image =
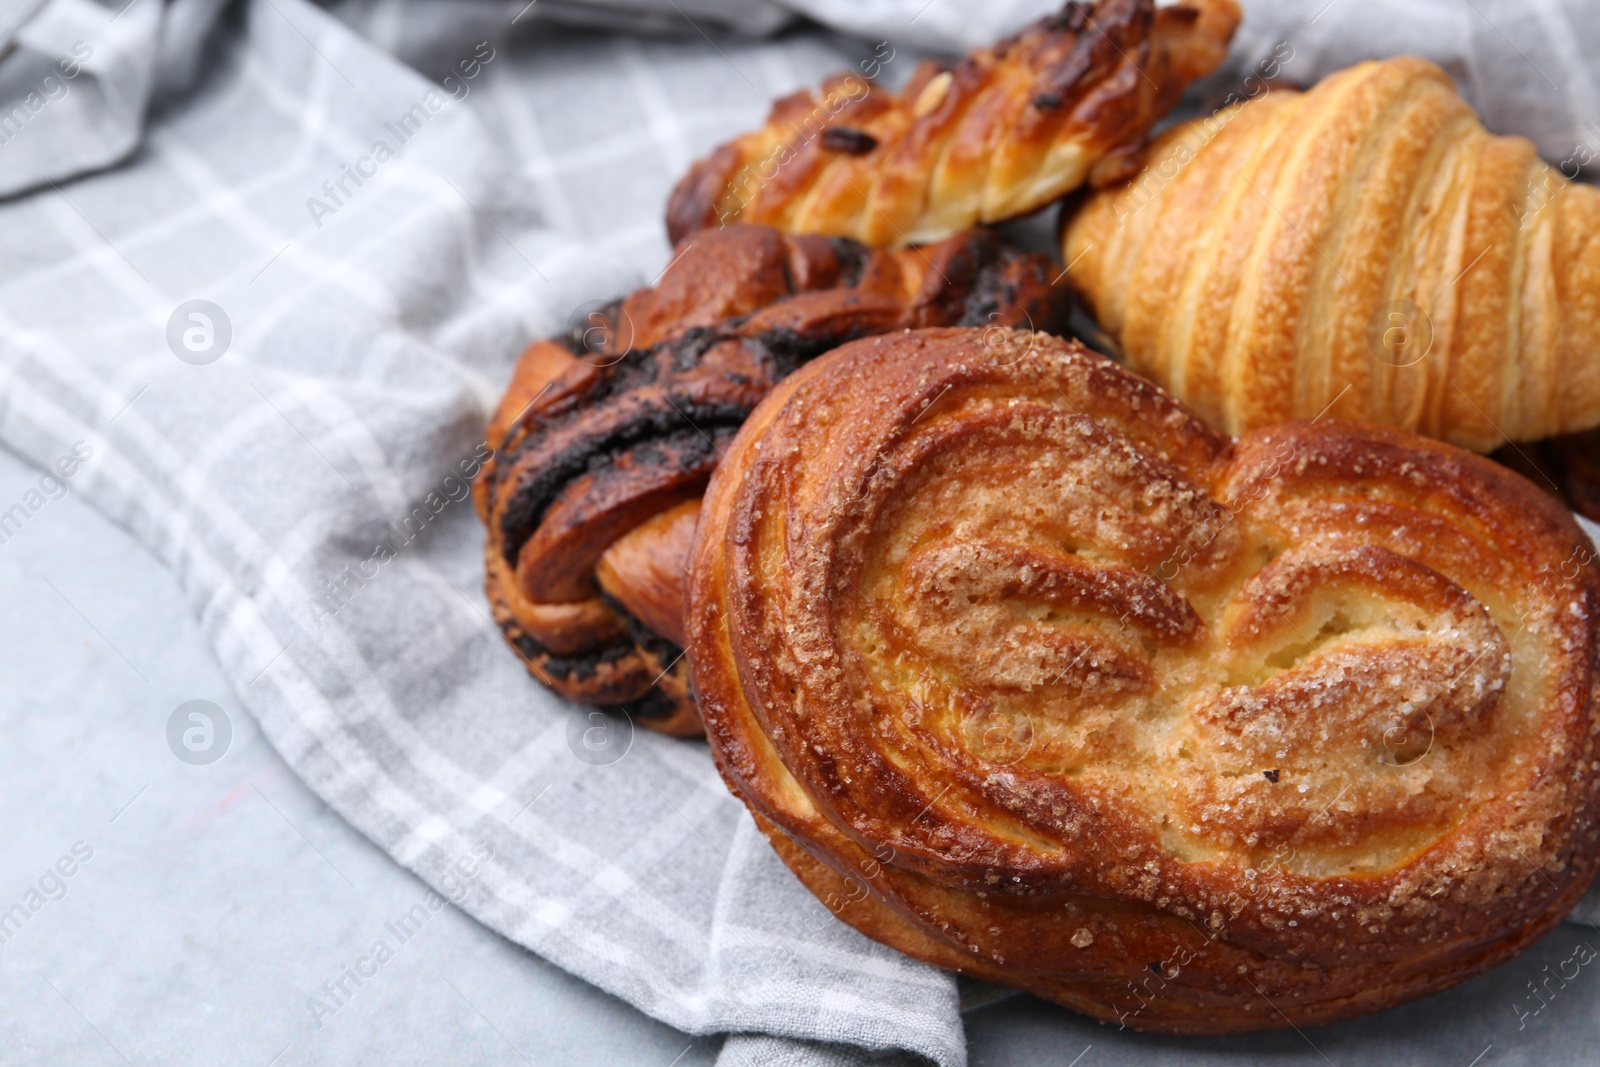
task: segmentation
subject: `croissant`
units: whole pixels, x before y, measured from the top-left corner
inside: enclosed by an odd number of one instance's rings
[[[1100,0],[1093,4],[1068,3],[1059,14],[1036,21],[1016,36],[950,65],[925,61],[898,93],[879,88],[855,72],[833,76],[817,92],[801,91],[776,102],[764,128],[725,144],[695,164],[671,194],[666,221],[671,240],[735,220],[773,224],[787,231],[846,235],[876,247],[936,241],[974,225],[1016,217],[1042,207],[1087,180],[1113,180],[1127,172],[1140,141],[1192,81],[1218,67],[1241,16],[1235,0],[1195,0],[1157,9],[1152,0]]]
[[[847,239],[785,236],[768,226],[738,225],[697,236],[680,250],[657,284],[593,313],[570,336],[536,342],[523,355],[487,430],[488,445],[496,451],[473,485],[477,507],[486,527],[486,588],[496,621],[537,680],[576,701],[623,708],[648,727],[685,736],[701,732],[682,659],[683,578],[705,481],[745,416],[779,379],[812,357],[850,339],[895,329],[954,323],[1058,329],[1067,309],[1057,267],[1048,256],[1018,252],[985,231],[970,231],[934,246],[895,252],[873,251]]]
[[[1570,182],[1538,158],[1530,141],[1488,134],[1441,69],[1420,58],[1361,64],[1330,76],[1306,93],[1280,90],[1170,130],[1151,143],[1145,171],[1129,184],[1093,195],[1065,224],[1064,251],[1074,289],[1135,370],[1154,379],[1229,433],[1323,413],[1402,426],[1484,453],[1502,444],[1585,430],[1600,421],[1600,190]]]
[[[1226,438],[1156,387],[1076,343],[1024,332],[931,329],[854,341],[813,362],[775,388],[745,424],[709,483],[691,565],[687,632],[690,667],[716,764],[790,867],[844,922],[924,961],[1023,988],[1108,1022],[1168,1033],[1215,1034],[1300,1026],[1356,1016],[1446,987],[1507,959],[1548,931],[1585,892],[1600,862],[1600,571],[1570,514],[1519,476],[1485,458],[1396,428],[1320,419]]]

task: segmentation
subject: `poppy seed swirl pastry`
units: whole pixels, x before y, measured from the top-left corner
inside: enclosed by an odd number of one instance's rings
[[[933,246],[894,252],[872,251],[850,240],[785,236],[770,227],[740,225],[701,235],[684,245],[657,284],[594,312],[567,337],[538,341],[524,353],[487,430],[495,454],[473,487],[486,529],[486,589],[496,621],[537,680],[579,703],[623,707],[649,727],[684,736],[701,732],[682,658],[683,575],[705,482],[742,421],[775,383],[809,359],[846,341],[890,330],[955,323],[1056,328],[1068,311],[1050,258],[1013,249],[986,231],[970,231]]]
[[[777,101],[763,129],[738,137],[695,164],[670,196],[666,223],[671,240],[733,221],[770,223],[788,231],[845,235],[879,247],[938,240],[979,223],[1003,221],[1040,208],[1089,180],[1098,183],[1125,177],[1149,128],[1176,104],[1187,84],[1218,67],[1241,17],[1236,0],[1192,0],[1158,9],[1152,0],[1101,0],[1093,4],[1072,3],[992,47],[977,51],[953,65],[924,61],[898,93],[881,89],[855,73],[836,74],[815,93],[807,89]]]
[[[913,957],[1028,990],[1106,1021],[1166,1033],[1221,1034],[1330,1022],[1445,988],[1506,959],[1550,929],[1585,892],[1596,869],[1600,578],[1571,515],[1516,474],[1463,450],[1389,427],[1299,422],[1228,439],[1158,389],[1075,343],[1007,331],[935,329],[854,341],[782,382],[746,423],[707,489],[691,573],[687,656],[718,768],[792,869],[842,920]]]
[[[1548,489],[1576,512],[1593,522],[1600,523],[1600,428],[1578,434],[1555,437],[1519,446],[1509,445],[1493,454],[1493,458],[1525,475],[1534,484]]]

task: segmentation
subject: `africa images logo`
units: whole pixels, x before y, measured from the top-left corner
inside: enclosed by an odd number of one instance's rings
[[[180,304],[169,317],[166,327],[166,338],[169,349],[183,362],[196,366],[208,365],[217,361],[227,352],[232,339],[231,321],[221,307],[209,300],[195,299]]]
[[[219,705],[207,700],[192,700],[179,705],[168,718],[165,731],[168,747],[179,760],[194,767],[208,765],[222,758],[230,746],[232,737],[231,719]]]

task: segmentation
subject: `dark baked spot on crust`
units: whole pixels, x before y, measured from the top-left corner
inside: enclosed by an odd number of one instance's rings
[[[828,150],[854,155],[862,155],[870,152],[876,148],[879,142],[871,135],[861,130],[843,126],[829,126],[823,130],[821,137],[821,145]]]

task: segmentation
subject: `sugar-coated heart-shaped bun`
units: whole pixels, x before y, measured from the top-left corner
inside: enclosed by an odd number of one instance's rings
[[[692,679],[719,767],[795,873],[847,923],[925,961],[1027,989],[1101,1019],[1169,1033],[1236,1033],[1344,1019],[1435,991],[1504,961],[1560,921],[1596,872],[1600,583],[1591,548],[1568,514],[1519,476],[1461,449],[1392,428],[1318,420],[1226,438],[1154,386],[1073,342],[1009,329],[928,329],[853,341],[784,380],[747,421],[710,483],[695,543],[687,634]]]

